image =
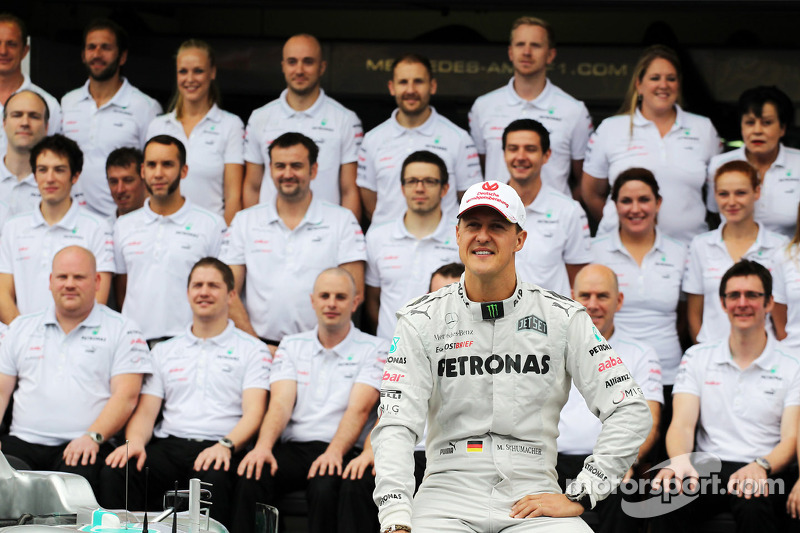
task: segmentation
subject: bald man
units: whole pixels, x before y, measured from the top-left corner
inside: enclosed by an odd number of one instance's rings
[[[284,45],[281,66],[288,86],[277,99],[254,111],[248,121],[245,138],[245,156],[246,164],[243,194],[244,208],[275,200],[276,192],[272,179],[263,179],[270,160],[268,150],[270,142],[285,132],[298,132],[310,137],[320,148],[317,179],[312,183],[312,190],[318,198],[350,209],[359,221],[361,214],[361,203],[356,181],[357,154],[363,135],[361,123],[356,114],[328,96],[321,87],[321,78],[328,66],[322,57],[322,47],[315,37],[307,34],[299,34],[288,39]]]
[[[147,346],[137,325],[95,300],[100,283],[94,256],[88,249],[70,245],[54,255],[49,285],[53,302],[43,311],[20,316],[12,322],[0,345],[0,417],[4,414],[13,392],[14,397],[12,422],[9,434],[0,438],[3,452],[21,459],[36,470],[56,470],[76,473],[84,476],[97,488],[98,475],[104,458],[111,450],[106,440],[124,426],[134,409],[140,391],[143,374],[151,373],[151,362]]]
[[[369,416],[377,402],[384,363],[387,356],[388,343],[358,330],[351,322],[351,316],[359,304],[355,282],[348,270],[338,267],[325,270],[317,276],[310,302],[317,315],[318,326],[310,331],[284,337],[275,353],[270,378],[270,399],[255,448],[245,456],[238,468],[240,479],[236,491],[232,533],[253,533],[256,502],[274,505],[280,495],[297,490],[306,490],[309,509],[309,532],[336,531],[339,490],[342,480],[343,465],[356,455],[364,441]]]
[[[614,315],[623,305],[624,295],[619,292],[616,274],[605,265],[589,264],[579,271],[575,278],[572,294],[574,299],[585,306],[594,326],[608,342],[594,348],[599,352],[591,356],[599,359],[604,351],[613,347],[631,374],[613,378],[606,383],[606,387],[632,379],[642,390],[653,419],[650,433],[641,447],[633,468],[626,473],[625,480],[629,479],[639,461],[648,455],[658,437],[658,424],[663,398],[659,358],[652,347],[625,337],[614,328]],[[588,409],[582,396],[573,383],[569,398],[562,410],[559,425],[557,472],[562,489],[583,469],[585,458],[592,454],[592,447],[601,430],[601,423]],[[620,492],[616,492],[595,507],[600,516],[599,532],[626,532],[636,529],[636,522],[620,510]]]
[[[0,163],[0,194],[11,215],[33,210],[38,206],[41,196],[35,180],[30,156],[33,147],[47,135],[48,129],[49,110],[46,102],[42,95],[26,88],[14,94],[7,101],[3,110],[3,128],[7,142],[7,150]]]

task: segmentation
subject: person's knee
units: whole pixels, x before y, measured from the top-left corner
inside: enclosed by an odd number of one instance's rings
[[[307,491],[307,497],[310,502],[319,501],[328,501],[337,502],[342,482],[341,476],[333,475],[317,475],[309,480]]]

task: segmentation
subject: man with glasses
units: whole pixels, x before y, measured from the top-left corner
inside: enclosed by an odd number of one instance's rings
[[[684,356],[673,388],[673,416],[665,439],[671,464],[656,475],[654,487],[673,477],[696,492],[699,478],[696,464],[690,462],[687,454],[694,451],[713,454],[722,461],[719,476],[724,484],[714,493],[702,492],[687,505],[668,514],[660,521],[664,531],[687,531],[699,516],[710,516],[721,511],[733,512],[738,531],[782,531],[780,514],[775,512],[775,490],[769,488],[768,479],[783,476],[783,472],[795,459],[798,418],[800,414],[800,361],[785,352],[766,330],[767,313],[773,308],[772,278],[766,267],[754,261],[743,260],[733,265],[723,276],[719,288],[720,302],[732,327],[728,337],[691,347]]]
[[[400,188],[408,208],[403,216],[393,221],[372,226],[366,235],[367,247],[366,292],[365,308],[372,327],[377,326],[377,337],[391,339],[396,323],[395,312],[412,298],[424,294],[428,288],[426,283],[439,266],[459,261],[458,249],[455,239],[455,221],[442,214],[441,202],[449,189],[447,166],[440,157],[429,151],[417,151],[406,157],[401,170]]]

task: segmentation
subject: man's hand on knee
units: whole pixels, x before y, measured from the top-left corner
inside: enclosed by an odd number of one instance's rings
[[[518,501],[512,506],[510,516],[513,518],[528,518],[544,516],[551,517],[572,517],[579,516],[585,510],[580,503],[571,501],[563,494],[544,493],[544,494],[527,495]]]

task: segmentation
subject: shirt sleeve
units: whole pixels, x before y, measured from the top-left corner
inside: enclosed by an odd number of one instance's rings
[[[787,259],[788,261],[786,248],[782,246],[777,249],[773,257],[773,267],[772,271],[773,281],[773,296],[776,303],[784,304],[784,305],[788,304],[788,300],[785,282],[785,275],[784,270]]]
[[[164,343],[160,343],[155,346],[150,354],[152,359],[152,373],[148,375],[144,378],[141,390],[141,394],[148,394],[159,398],[164,399],[166,395],[165,385],[162,375],[162,369],[158,362],[165,356],[164,351]]]
[[[388,343],[382,339],[375,338],[375,344],[374,348],[365,359],[360,366],[358,375],[355,382],[367,385],[380,391],[384,365],[386,361],[388,352]]]
[[[15,356],[15,345],[16,333],[19,323],[15,329],[13,321],[11,326],[0,334],[0,373],[11,376],[18,376],[18,371],[17,359]]]
[[[591,115],[583,102],[581,102],[580,110],[578,114],[578,118],[572,132],[571,141],[571,159],[576,160],[582,160],[584,159],[589,137],[593,132],[593,125]]]
[[[343,127],[342,133],[343,137],[341,147],[340,159],[341,165],[358,161],[358,154],[363,138],[363,130],[361,122],[357,115],[348,109],[347,115],[348,119]]]
[[[682,393],[687,393],[695,396],[700,397],[701,393],[699,380],[697,378],[697,368],[695,368],[700,362],[700,360],[711,356],[711,353],[702,354],[698,354],[696,349],[690,348],[683,356],[680,363],[673,387],[673,394]]]
[[[127,274],[127,266],[122,248],[123,242],[121,235],[122,231],[120,222],[118,218],[114,225],[113,232],[115,271],[116,274]]]
[[[0,273],[14,274],[12,257],[13,237],[15,234],[15,225],[11,224],[7,224],[3,229],[4,230],[0,236]]]
[[[111,375],[113,376],[126,373],[145,374],[150,374],[153,370],[153,366],[149,350],[140,327],[130,319],[126,319],[120,329],[119,337],[112,364]]]
[[[246,162],[250,162],[256,164],[264,165],[265,163],[263,156],[260,149],[261,140],[258,131],[258,109],[250,115],[245,131],[244,140],[244,158]]]
[[[452,185],[456,187],[456,191],[465,191],[473,184],[483,181],[483,176],[481,172],[479,157],[473,141],[467,133],[463,132],[461,136],[457,158],[454,171],[455,175],[449,180]]]
[[[112,230],[109,224],[105,219],[101,219],[98,223],[93,235],[92,234],[91,250],[95,256],[97,265],[96,266],[97,272],[105,272],[116,273],[114,240]]]
[[[207,255],[213,257],[218,257],[222,247],[222,243],[227,232],[227,227],[223,219],[215,214],[214,219],[215,223],[209,236],[209,246],[207,251]]]
[[[471,109],[468,115],[470,134],[474,142],[476,151],[482,155],[486,155],[486,144],[481,127],[479,112],[479,104],[477,99]]]
[[[610,165],[605,140],[609,132],[607,123],[603,122],[589,137],[586,148],[583,167],[583,171],[593,177],[599,179],[608,179]]]
[[[338,211],[343,218],[339,228],[339,241],[337,263],[339,265],[355,261],[366,261],[366,245],[364,235],[360,225],[353,214],[348,209],[342,208]]]
[[[567,226],[567,233],[565,245],[563,253],[563,259],[565,264],[583,264],[592,262],[591,241],[591,236],[587,216],[585,212],[579,203],[571,200],[572,208],[569,214],[569,220]]]
[[[687,256],[685,270],[682,285],[682,291],[689,294],[704,295],[702,268],[701,255],[700,249],[702,244],[700,240],[700,236],[696,236],[692,241],[689,248],[689,252]]]
[[[277,349],[273,358],[270,373],[270,384],[283,380],[297,381],[297,368],[289,352],[290,347],[287,345],[291,343],[282,340]]]
[[[220,260],[229,265],[245,265],[246,263],[244,244],[244,232],[246,224],[245,211],[240,211],[235,215],[230,227],[225,232],[221,245],[219,256]]]
[[[358,155],[357,176],[357,186],[373,191],[377,191],[377,181],[375,168],[370,156],[369,151],[370,137],[365,137],[359,149]]]
[[[272,364],[272,357],[266,344],[254,338],[247,356],[247,363],[243,385],[243,389],[255,388],[269,390],[270,388],[270,372]]]
[[[379,243],[375,233],[376,228],[372,227],[367,232],[365,240],[366,240],[366,248],[367,256],[365,272],[365,284],[372,287],[381,288],[380,279],[380,272],[378,268],[378,259]]]
[[[148,139],[147,134],[149,126],[156,117],[162,113],[162,107],[156,100],[144,95],[142,96],[150,101],[150,105],[145,108],[139,117],[140,123],[139,125],[140,149],[144,150],[145,143]]]
[[[706,204],[707,210],[713,213],[719,213],[719,210],[715,196],[715,189],[714,176],[717,169],[720,166],[716,158],[712,158],[708,165],[706,185]]]
[[[229,122],[229,127],[224,154],[224,164],[244,164],[244,126],[240,118],[235,115],[226,115]]]

